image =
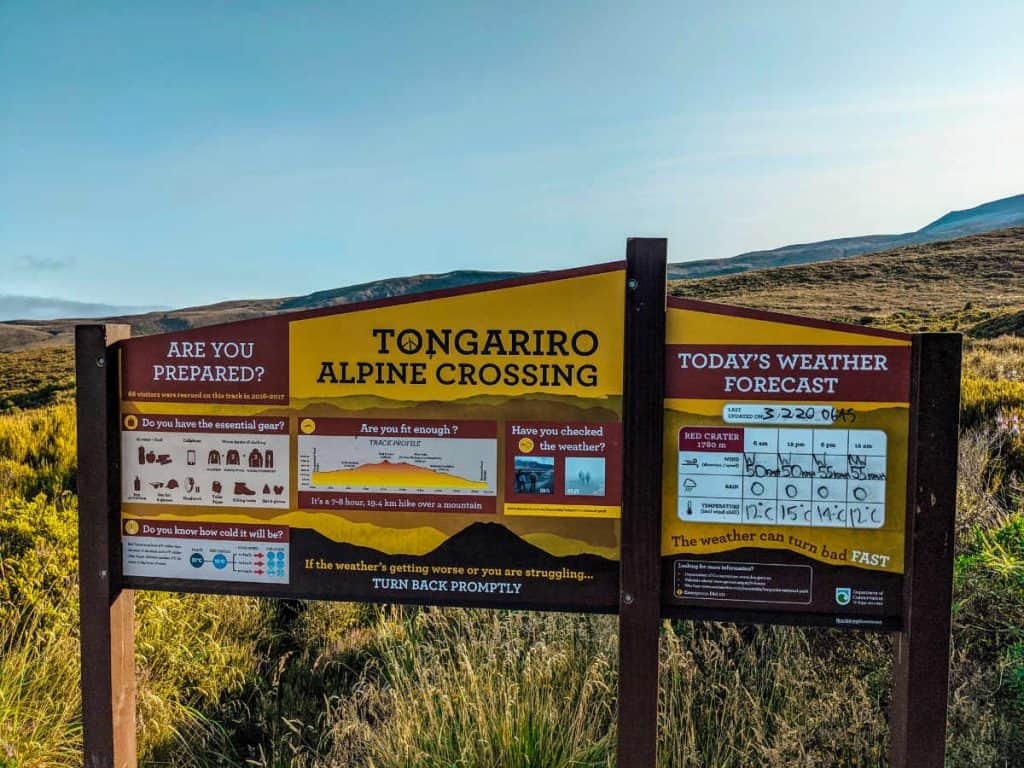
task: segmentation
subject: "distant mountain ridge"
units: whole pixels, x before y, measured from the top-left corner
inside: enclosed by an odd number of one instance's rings
[[[990,231],[1021,225],[1024,221],[1024,195],[1018,195],[980,205],[974,208],[951,212],[921,229],[918,234],[947,234],[957,237],[985,231]]]
[[[504,279],[522,274],[518,272],[460,270],[441,274],[385,279],[352,286],[322,291],[283,300],[277,310],[282,311],[314,309],[349,303],[381,299],[413,293],[474,284]]]
[[[917,231],[900,234],[876,235],[842,238],[803,244],[796,244],[768,250],[749,252],[728,258],[691,261],[669,265],[669,279],[687,279],[720,276],[754,270],[811,263],[877,252],[903,246],[930,243],[1024,225],[1024,194],[982,204],[973,208],[948,213]]]
[[[54,320],[20,320],[0,322],[0,353],[34,347],[67,345],[72,343],[74,324],[81,322],[130,324],[134,335],[152,334],[256,318],[283,312],[316,309],[350,303],[368,301],[493,281],[518,276],[520,272],[461,270],[440,274],[429,274],[387,279],[317,292],[301,296],[269,299],[236,300],[166,311],[154,311],[141,314],[115,315],[103,318],[65,318]]]
[[[880,252],[900,247],[932,243],[1024,225],[1024,198],[1023,194],[983,204],[966,210],[950,212],[915,232],[892,235],[877,235],[843,238],[746,253],[730,258],[682,262],[668,265],[671,280],[706,278],[780,267],[800,265]],[[488,282],[518,276],[521,272],[459,270],[440,274],[429,274],[385,279],[293,297],[227,301],[216,304],[140,314],[118,315],[89,322],[130,323],[135,335],[165,332],[264,316],[281,312],[314,309]],[[50,321],[28,320],[0,322],[0,353],[26,348],[71,344],[75,319],[68,318]]]

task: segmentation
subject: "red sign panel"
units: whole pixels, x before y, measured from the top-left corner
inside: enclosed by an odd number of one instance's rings
[[[906,402],[909,396],[910,346],[861,346],[705,345],[675,344],[666,346],[666,398],[774,401],[823,401]]]
[[[679,430],[679,451],[717,452],[726,453],[742,453],[744,449],[744,430],[740,428],[728,428],[718,427],[700,428],[689,427]]]
[[[289,398],[288,341],[288,323],[285,319],[267,318],[155,336],[133,338],[122,342],[122,387],[124,399],[136,401],[273,404],[286,404]]]

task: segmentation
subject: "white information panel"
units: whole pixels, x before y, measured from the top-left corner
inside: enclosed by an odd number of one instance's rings
[[[874,430],[753,427],[718,427],[697,426],[681,428],[679,438],[678,468],[679,472],[678,517],[685,522],[831,527],[880,528],[885,524],[885,502],[887,443],[885,432]]]
[[[287,508],[290,501],[288,419],[201,417],[144,415],[125,417],[125,428],[122,432],[122,498],[126,502],[162,505]]]
[[[188,522],[130,518],[124,522],[122,532],[124,575],[178,579],[255,582],[289,584],[290,564],[289,528],[282,526],[234,523]]]

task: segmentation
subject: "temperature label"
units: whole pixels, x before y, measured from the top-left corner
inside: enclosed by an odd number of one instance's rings
[[[684,427],[679,431],[678,476],[678,517],[687,522],[829,527],[880,528],[885,524],[887,442],[885,432],[873,430],[711,427]]]

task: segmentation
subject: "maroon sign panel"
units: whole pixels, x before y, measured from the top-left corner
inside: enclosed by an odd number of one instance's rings
[[[910,348],[906,346],[820,346],[671,344],[666,347],[666,397],[675,398],[711,399],[732,398],[743,400],[801,402],[811,400],[878,402],[903,402],[907,399],[910,368]]]
[[[122,395],[125,400],[219,403],[284,404],[288,402],[288,321],[280,318],[267,318],[161,335],[135,338],[124,343],[131,353],[122,356]]]

